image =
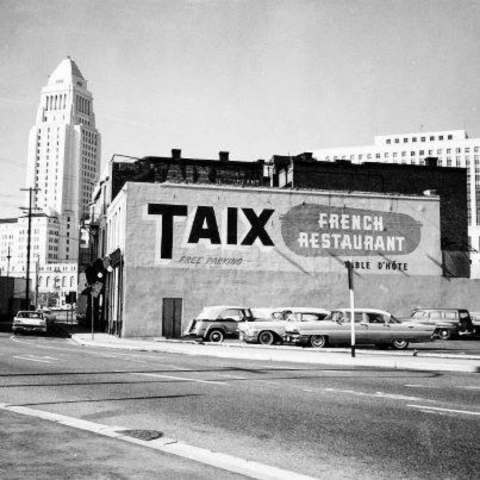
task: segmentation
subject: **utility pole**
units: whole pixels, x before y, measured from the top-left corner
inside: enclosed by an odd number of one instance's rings
[[[21,189],[21,191],[28,191],[29,193],[28,221],[27,253],[26,268],[26,290],[25,294],[26,300],[26,309],[30,310],[30,263],[31,241],[31,231],[32,209],[32,196],[33,192],[39,191],[39,189],[30,187],[31,188]]]

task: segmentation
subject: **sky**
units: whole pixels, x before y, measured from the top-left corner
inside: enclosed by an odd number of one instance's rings
[[[41,90],[56,67],[67,55],[73,58],[88,83],[88,89],[93,95],[97,127],[102,137],[102,161],[105,165],[115,153],[139,157],[148,155],[169,156],[173,148],[180,148],[185,158],[218,158],[218,151],[229,150],[231,160],[269,159],[275,154],[293,155],[322,148],[372,144],[374,135],[457,129],[466,129],[471,137],[480,137],[480,2],[476,0],[36,0],[0,0],[0,218],[20,216],[25,194],[28,132],[34,124]]]

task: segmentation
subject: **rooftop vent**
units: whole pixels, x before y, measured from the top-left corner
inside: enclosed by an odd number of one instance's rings
[[[181,149],[172,149],[172,159],[173,159],[177,160],[181,158]]]
[[[219,153],[219,157],[220,161],[225,162],[229,161],[229,152],[227,151],[220,151]]]

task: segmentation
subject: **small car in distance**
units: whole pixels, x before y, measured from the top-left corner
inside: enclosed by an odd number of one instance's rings
[[[409,322],[402,322],[388,312],[376,309],[356,308],[354,312],[355,332],[355,345],[372,344],[380,348],[390,347],[400,350],[407,349],[410,342],[415,343],[433,340],[434,326]],[[328,345],[348,345],[351,341],[351,325],[350,321],[351,313],[349,308],[334,309],[322,322],[294,323],[287,324],[286,331],[287,339],[296,343],[309,345],[315,348],[322,348]]]
[[[40,311],[18,311],[16,315],[13,320],[12,330],[15,335],[19,333],[30,332],[39,332],[46,333],[49,329],[51,321],[50,316]]]
[[[256,320],[252,322],[245,323],[239,326],[240,334],[240,339],[248,343],[259,343],[264,345],[279,344],[283,343],[285,336],[285,327],[288,322],[306,322],[323,320],[328,315],[329,311],[324,309],[304,307],[281,307],[283,308],[260,309],[251,308]]]
[[[238,338],[239,334],[238,326],[242,322],[253,321],[254,318],[250,308],[239,306],[226,306],[212,306],[204,307],[200,313],[188,325],[184,332],[183,336],[193,338],[204,341],[209,341],[213,343],[222,343],[226,337]]]

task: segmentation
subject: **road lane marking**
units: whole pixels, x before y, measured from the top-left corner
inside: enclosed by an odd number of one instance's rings
[[[421,409],[427,411],[434,411],[450,413],[456,413],[470,415],[476,416],[480,416],[480,412],[467,411],[463,410],[449,409],[437,407],[427,406],[417,405],[413,405],[409,404],[408,407]]]
[[[248,380],[246,379],[248,378],[239,376],[232,374],[213,373],[212,373],[213,375],[218,376],[224,378],[228,378],[234,380]]]
[[[480,389],[480,386],[462,386],[458,387],[461,388],[471,390],[475,390]]]
[[[434,386],[425,385],[415,384],[406,384],[405,387],[414,388],[426,388],[437,389],[440,387]]]
[[[17,359],[30,361],[44,363],[52,363],[59,360],[57,358],[46,356],[41,357],[33,355],[26,355],[22,356],[21,355],[17,356],[13,356],[14,359]]]
[[[239,457],[212,451],[169,438],[163,437],[156,440],[148,441],[130,437],[122,433],[127,428],[114,427],[72,417],[29,408],[0,403],[0,409],[53,422],[70,427],[142,446],[166,453],[171,454],[217,468],[258,480],[316,480],[312,477],[253,461],[246,460]]]
[[[435,402],[435,400],[426,399],[417,397],[409,396],[398,394],[392,394],[381,392],[370,393],[352,390],[348,390],[332,388],[315,388],[312,387],[308,388],[303,388],[302,390],[309,393],[325,393],[344,394],[348,394],[354,396],[367,397],[372,398],[394,400],[422,401],[429,402]]]
[[[172,376],[173,375],[155,374],[143,373],[129,372],[133,375],[137,375],[162,378],[176,380],[196,382],[196,383],[213,384],[223,386],[231,386],[227,384],[228,383],[212,380],[208,380],[194,379],[186,377]]]

